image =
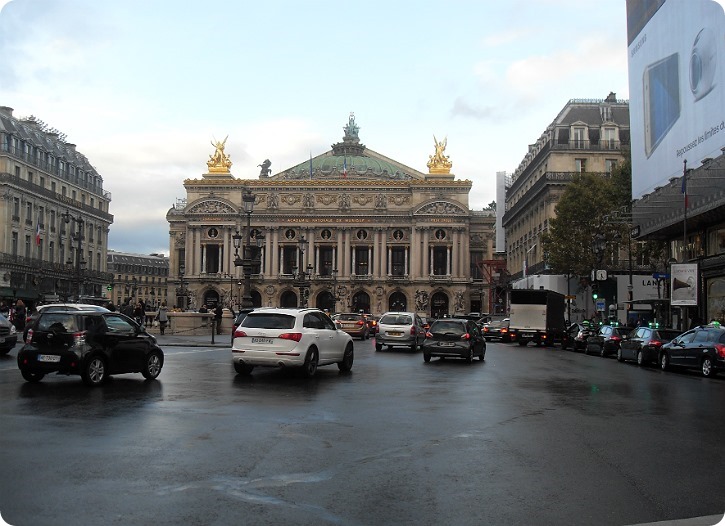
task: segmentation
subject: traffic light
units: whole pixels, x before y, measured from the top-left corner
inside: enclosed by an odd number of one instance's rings
[[[107,288],[108,291],[112,291],[113,289],[114,288],[110,285],[108,285]]]
[[[598,299],[598,285],[595,281],[595,283],[593,283],[591,287],[592,289],[592,297],[594,300]]]

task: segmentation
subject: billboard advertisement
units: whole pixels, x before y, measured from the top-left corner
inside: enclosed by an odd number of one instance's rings
[[[659,187],[666,185],[672,177],[681,177],[687,160],[687,168],[697,168],[703,159],[717,157],[725,145],[725,13],[721,4],[713,0],[627,0],[628,54],[632,172],[632,198],[637,199]]]
[[[695,306],[698,304],[697,275],[697,264],[671,264],[671,292],[670,297],[672,306]]]

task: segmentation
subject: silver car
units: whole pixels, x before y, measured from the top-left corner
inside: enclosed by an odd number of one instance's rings
[[[375,337],[376,341],[376,351],[381,351],[385,345],[390,348],[397,347],[405,347],[414,352],[418,350],[425,339],[426,332],[423,321],[420,316],[413,312],[388,312],[382,315],[378,323],[378,332]]]

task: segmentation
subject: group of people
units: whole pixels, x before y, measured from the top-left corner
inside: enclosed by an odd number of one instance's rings
[[[140,325],[146,325],[148,316],[147,313],[153,311],[147,311],[147,305],[143,300],[139,300],[135,305],[132,305],[130,300],[127,300],[119,311],[126,316],[135,320]],[[169,320],[168,314],[169,310],[164,300],[156,311],[154,317],[154,322],[158,322],[160,334],[163,335]],[[116,311],[115,307],[112,303],[106,306],[109,310]]]
[[[15,303],[10,305],[4,301],[0,305],[0,314],[7,318],[16,328],[18,332],[22,332],[25,328],[26,320],[28,315],[28,311],[22,299],[18,299]]]
[[[213,311],[216,328],[216,334],[220,335],[222,333],[221,324],[222,326],[223,310],[224,310],[221,304],[217,304]],[[209,313],[209,311],[206,304],[203,304],[201,308],[199,309],[198,313]],[[232,315],[232,318],[236,318],[236,314],[230,304],[229,309]]]

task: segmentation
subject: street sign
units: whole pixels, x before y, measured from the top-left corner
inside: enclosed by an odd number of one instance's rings
[[[600,299],[596,301],[596,310],[599,312],[604,312],[605,310],[606,302],[604,299]]]
[[[670,278],[670,274],[666,273],[653,273],[652,276],[655,279],[659,280],[664,279],[668,279]]]
[[[599,281],[606,281],[607,279],[607,271],[605,270],[597,270],[596,273],[596,280]]]

